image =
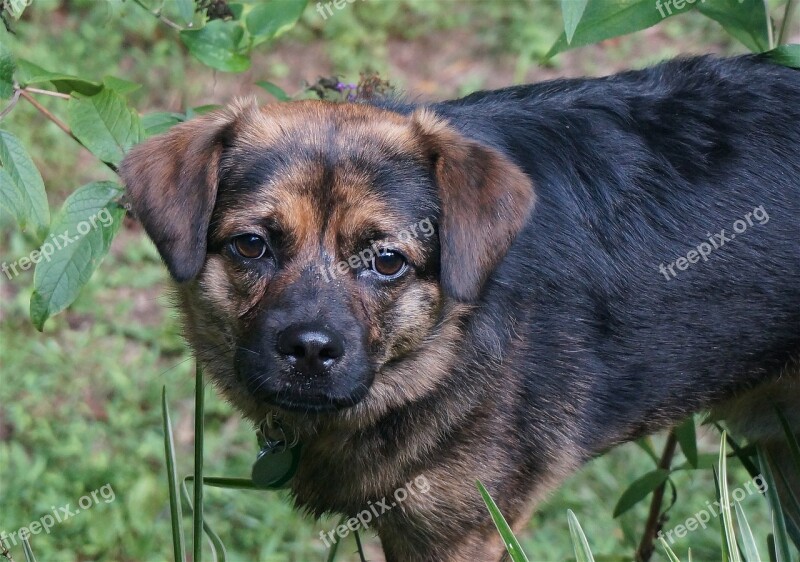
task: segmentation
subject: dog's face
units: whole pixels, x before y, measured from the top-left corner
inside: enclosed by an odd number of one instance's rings
[[[525,221],[535,200],[528,177],[502,154],[465,138],[424,109],[408,116],[365,105],[297,102],[260,108],[242,103],[180,125],[134,149],[121,168],[134,211],[155,243],[176,282],[190,344],[224,393],[254,420],[271,408],[304,413],[334,411],[366,402],[378,409],[407,400],[433,387],[446,368],[410,374],[410,364],[428,365],[445,357],[442,338],[454,337],[446,325],[449,309],[477,300],[486,280]],[[438,349],[439,359],[427,357]]]

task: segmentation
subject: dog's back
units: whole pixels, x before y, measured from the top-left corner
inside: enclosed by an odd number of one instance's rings
[[[530,347],[515,360],[526,375],[532,402],[544,409],[552,396],[573,396],[590,406],[583,430],[593,452],[714,404],[738,391],[783,374],[800,352],[800,72],[750,56],[731,59],[704,58],[672,61],[653,68],[594,80],[566,80],[475,94],[434,108],[467,135],[504,149],[533,179],[538,199],[530,220],[496,273],[484,299],[494,310],[515,318],[517,329],[526,333]]]

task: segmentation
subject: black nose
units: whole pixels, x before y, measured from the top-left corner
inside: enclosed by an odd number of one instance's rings
[[[304,374],[311,375],[321,374],[332,367],[334,363],[344,355],[344,342],[339,334],[331,330],[308,324],[294,324],[281,332],[278,336],[276,344],[277,351],[299,371]]]

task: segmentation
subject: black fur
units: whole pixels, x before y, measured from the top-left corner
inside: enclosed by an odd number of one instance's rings
[[[538,201],[528,224],[486,286],[472,324],[472,342],[464,347],[482,352],[490,341],[508,367],[525,373],[528,410],[519,413],[521,429],[541,423],[529,412],[547,410],[552,396],[568,396],[582,388],[591,398],[579,418],[587,452],[593,453],[657,427],[664,416],[672,419],[709,406],[712,401],[776,375],[800,350],[800,72],[750,56],[731,59],[701,58],[671,61],[649,69],[596,79],[562,80],[475,94],[431,107],[466,135],[503,150],[533,179]],[[756,222],[735,239],[668,280],[659,270],[724,228],[730,234],[734,222],[761,205],[770,217],[764,226]],[[512,324],[525,345],[511,355],[508,351]]]

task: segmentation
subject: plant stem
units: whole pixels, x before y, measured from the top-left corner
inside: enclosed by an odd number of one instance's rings
[[[42,105],[25,90],[27,89],[19,89],[20,96],[24,98],[49,120],[55,124],[76,142],[85,149],[89,150],[73,133],[67,125]],[[117,173],[117,168],[112,164],[107,162],[103,162],[107,167],[115,173]]]
[[[140,0],[133,0],[133,2],[161,21],[163,23],[175,30],[180,31],[184,29],[183,27],[170,20],[162,15],[160,11],[153,11]]]
[[[31,93],[41,94],[68,100],[71,96],[67,94],[62,93],[53,91],[30,87],[25,87],[24,90]]]
[[[781,45],[788,40],[789,27],[794,17],[794,12],[797,6],[797,0],[787,0],[787,2],[779,35],[777,45]]]
[[[4,118],[7,115],[11,112],[16,105],[19,99],[21,91],[19,88],[15,88],[11,99],[9,103],[0,113],[0,119]]]
[[[20,95],[30,103],[41,113],[48,119],[55,124],[74,140],[80,144],[82,144],[74,135],[67,125],[42,105],[25,90],[20,90]]]
[[[664,494],[668,480],[667,478],[659,487],[654,490],[650,506],[648,517],[643,535],[639,546],[636,551],[635,558],[636,562],[648,562],[653,554],[655,546],[655,539],[662,523],[661,518],[661,511]],[[677,437],[673,428],[668,435],[661,458],[658,465],[659,469],[669,470],[676,450],[677,442]]]

